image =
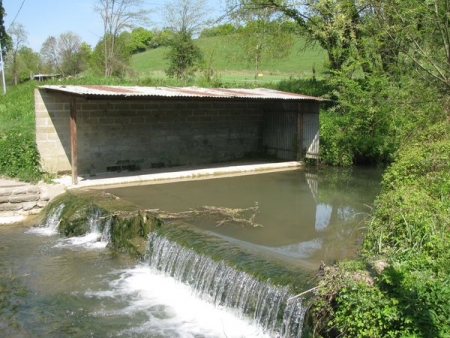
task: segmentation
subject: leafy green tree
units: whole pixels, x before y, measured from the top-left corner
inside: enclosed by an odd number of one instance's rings
[[[122,34],[116,37],[112,37],[107,35],[102,39],[98,43],[94,49],[91,55],[90,60],[91,68],[95,73],[104,75],[105,67],[109,67],[110,71],[108,76],[124,77],[130,69],[129,62],[130,64],[131,54],[127,46],[126,35]],[[114,49],[115,57],[112,59],[108,59],[104,56],[105,50],[105,44],[104,39],[114,39]],[[110,64],[108,66],[104,65],[106,61]],[[106,44],[110,44],[110,42],[106,42]]]
[[[260,68],[265,60],[276,59],[282,59],[287,57],[294,43],[294,38],[292,34],[283,30],[282,21],[278,20],[270,20],[270,14],[266,13],[261,13],[257,15],[257,19],[247,22],[245,26],[238,29],[237,37],[237,41],[242,50],[244,59],[254,66],[254,78],[257,79],[260,72]]]
[[[294,43],[294,37],[290,28],[287,23],[287,17],[278,9],[268,5],[262,0],[241,0],[239,4],[228,3],[231,18],[237,27],[235,37],[242,50],[242,56],[249,64],[253,64],[255,73],[255,80],[257,79],[262,62],[268,59],[282,59],[287,57]]]
[[[21,65],[20,67],[19,80],[28,79],[32,75],[39,73],[41,65],[41,61],[39,53],[34,52],[30,47],[24,46],[19,49],[18,55],[18,59]]]
[[[56,38],[52,36],[48,37],[44,42],[41,48],[40,53],[46,69],[51,72],[57,72],[63,75],[75,75],[87,69],[89,62],[90,52],[91,54],[90,48],[87,44],[83,42],[79,36],[70,31],[61,34]]]
[[[100,57],[104,58],[101,62],[97,61],[96,65],[102,64],[104,68],[104,76],[110,76],[117,73],[122,73],[126,62],[131,59],[123,53],[127,50],[121,45],[124,41],[118,37],[124,30],[132,28],[134,24],[139,23],[147,24],[149,11],[142,9],[143,4],[143,0],[97,0],[94,9],[101,17],[103,22],[103,36],[102,40],[103,46],[103,50],[100,54],[97,50],[96,57]],[[119,69],[114,68],[119,66]]]
[[[168,52],[166,57],[169,61],[169,66],[165,73],[170,77],[174,77],[183,80],[187,82],[193,77],[195,73],[200,67],[203,60],[203,55],[200,49],[188,34],[178,33],[174,37],[171,43],[169,52]]]
[[[151,40],[150,48],[157,48],[163,46],[168,46],[174,35],[174,33],[171,29],[167,28],[164,28],[160,30],[155,29],[154,31],[153,29],[154,37],[152,41]]]
[[[427,80],[437,82],[437,85],[444,87],[447,92],[450,87],[450,22],[449,18],[450,6],[450,0],[434,0],[430,1],[414,0],[400,3],[384,0],[372,0],[372,6],[377,9],[376,13],[379,24],[379,28],[386,40],[394,42],[388,45],[388,47],[395,45],[397,53],[405,56],[407,60],[414,65],[416,71]]]
[[[303,2],[292,4],[275,0],[267,0],[264,5],[279,10],[289,17],[296,21],[306,34],[309,43],[317,43],[327,52],[328,58],[328,65],[331,70],[342,70],[346,62],[351,58],[358,59],[358,53],[361,53],[364,46],[361,42],[363,35],[363,31],[362,18],[366,4],[360,1],[336,0],[306,0]]]
[[[174,2],[167,3],[163,10],[163,16],[168,28],[174,33],[169,43],[169,51],[166,56],[169,61],[169,66],[165,73],[170,77],[175,77],[178,79],[182,79],[186,82],[193,77],[196,70],[198,70],[203,60],[203,55],[201,50],[194,42],[192,37],[200,32],[204,26],[208,13],[205,0],[178,0]]]
[[[58,39],[58,51],[60,59],[60,68],[63,75],[75,75],[79,73],[83,70],[82,65],[80,58],[81,44],[81,38],[77,35],[71,32],[67,32],[61,34]]]
[[[89,69],[90,64],[91,60],[92,52],[91,46],[86,43],[87,42],[82,42],[80,46],[80,48],[76,56],[78,60],[78,65],[82,71]]]
[[[355,1],[341,0],[312,0],[294,1],[290,2],[286,0],[229,0],[228,5],[229,11],[235,16],[243,12],[248,12],[269,11],[275,15],[281,13],[285,16],[295,21],[299,27],[298,30],[304,33],[309,43],[317,43],[328,53],[328,65],[331,70],[341,70],[346,61],[351,57],[354,57],[357,50],[359,40],[361,36],[361,16],[364,6]]]
[[[60,68],[60,64],[58,52],[58,47],[57,49],[58,44],[57,39],[53,36],[49,36],[44,42],[41,47],[40,52],[41,57],[44,64],[44,68],[46,73],[57,72],[61,72]]]
[[[154,39],[154,34],[153,32],[142,27],[134,28],[129,35],[127,44],[128,48],[132,54],[143,52],[149,48],[152,44],[152,40]]]
[[[232,34],[236,33],[236,26],[230,23],[226,23],[226,24],[219,25],[214,27],[208,28],[203,29],[200,34],[200,38],[214,37],[217,36],[228,36]]]
[[[19,74],[21,71],[21,63],[19,57],[19,51],[24,45],[27,41],[28,32],[27,32],[22,24],[19,23],[15,23],[9,28],[8,33],[12,39],[12,47],[9,52],[7,56],[8,64],[8,68],[12,75],[13,81],[16,86],[19,82]]]

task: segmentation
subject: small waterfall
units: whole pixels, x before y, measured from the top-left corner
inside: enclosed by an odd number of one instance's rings
[[[64,204],[60,204],[51,210],[47,216],[43,224],[37,227],[34,227],[28,230],[27,233],[32,233],[37,234],[43,236],[50,236],[58,234],[58,228],[60,221],[61,215],[64,209],[65,205]]]
[[[150,235],[147,254],[145,260],[150,266],[167,274],[184,283],[189,285],[197,296],[210,302],[220,307],[232,308],[238,316],[247,318],[274,337],[301,337],[305,312],[302,302],[302,298],[293,298],[287,287],[273,285],[266,281],[261,281],[246,272],[240,271],[228,265],[222,261],[217,261],[182,246],[153,231]]]
[[[102,249],[106,247],[110,241],[111,237],[110,233],[111,227],[111,217],[103,216],[103,213],[100,209],[93,207],[88,214],[87,225],[87,233],[83,236],[66,238],[61,242],[59,246],[64,246],[83,247],[87,249]]]
[[[96,237],[97,241],[107,244],[111,241],[111,225],[112,221],[111,217],[102,216],[104,215],[100,209],[94,209],[90,214],[88,220],[89,230],[87,235],[92,235],[90,236]]]
[[[111,241],[111,229],[112,219],[113,218],[110,217],[106,218],[103,227],[103,231],[102,229],[100,240],[101,242],[110,243]]]
[[[86,233],[82,236],[66,238],[61,239],[57,246],[81,246],[93,248],[104,248],[111,240],[111,229],[112,217],[103,216],[102,210],[94,207],[90,207],[89,210],[86,223]],[[26,232],[43,236],[50,236],[58,234],[58,227],[60,223],[62,213],[65,207],[64,202],[51,209],[42,225],[30,229]]]

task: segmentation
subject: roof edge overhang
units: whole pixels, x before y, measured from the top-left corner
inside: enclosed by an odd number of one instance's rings
[[[230,88],[211,88],[189,87],[144,87],[110,86],[78,85],[79,86],[67,85],[45,85],[37,87],[53,93],[88,100],[178,100],[198,101],[211,100],[246,100],[293,101],[304,101],[322,102],[328,100],[318,97],[305,95],[262,88],[252,89]]]

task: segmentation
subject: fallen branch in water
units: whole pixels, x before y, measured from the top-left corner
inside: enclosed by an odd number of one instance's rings
[[[289,301],[302,296],[308,293],[313,291],[319,287],[320,286],[315,286],[317,287],[314,287],[301,293],[287,299],[287,301]]]
[[[203,206],[196,209],[189,209],[191,210],[175,213],[176,212],[171,213],[157,209],[148,209],[146,211],[155,215],[156,216],[165,220],[189,219],[198,218],[205,218],[216,219],[217,227],[221,226],[228,223],[233,223],[243,227],[247,226],[252,227],[262,227],[262,225],[255,222],[256,215],[259,213],[259,207],[257,202],[255,206],[247,208],[232,208],[209,206]],[[250,216],[245,217],[248,212],[253,212]]]

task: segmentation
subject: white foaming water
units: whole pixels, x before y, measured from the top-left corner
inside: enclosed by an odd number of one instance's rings
[[[88,221],[90,231],[83,236],[64,238],[59,239],[55,247],[75,248],[94,249],[104,249],[110,241],[110,220],[106,220],[102,231],[100,231],[101,215],[100,211],[97,210],[91,214]],[[48,216],[43,226],[33,227],[26,231],[26,233],[35,234],[41,236],[52,236],[58,234],[58,227],[60,222],[60,218],[64,208],[64,204],[60,204]]]
[[[110,240],[110,233],[111,221],[110,219],[106,220],[103,231],[100,231],[101,219],[101,212],[97,210],[90,216],[88,220],[89,226],[90,231],[83,236],[64,238],[59,240],[55,247],[75,248],[92,249],[104,249],[108,244]]]
[[[103,249],[107,247],[108,242],[102,240],[102,234],[99,232],[90,232],[83,236],[64,238],[60,239],[54,247],[77,248],[77,247],[85,249]]]
[[[276,337],[301,337],[305,310],[302,298],[295,298],[291,301],[287,300],[292,296],[286,287],[279,287],[265,282],[259,281],[243,271],[237,270],[221,261],[215,261],[206,256],[198,254],[193,250],[181,246],[154,232],[149,237],[149,247],[146,257],[146,261],[153,269],[163,272],[181,282],[188,285],[198,297],[214,304],[218,307],[223,306],[233,310],[238,316],[250,318],[255,325],[260,326],[267,332]]]
[[[33,227],[26,231],[26,233],[37,234],[35,235],[44,236],[50,236],[57,235],[58,233],[58,228],[60,221],[60,217],[64,208],[64,204],[59,204],[58,207],[53,210],[52,211],[47,217],[45,222],[43,226]]]
[[[134,268],[121,271],[119,277],[110,283],[111,290],[86,293],[88,296],[103,299],[120,299],[122,306],[124,301],[126,305],[117,310],[111,311],[102,311],[91,314],[98,317],[107,316],[126,316],[132,318],[144,315],[146,319],[121,332],[125,336],[144,336],[148,337],[213,338],[218,337],[239,338],[243,337],[248,338],[270,338],[260,327],[251,324],[248,320],[239,318],[232,310],[216,306],[195,296],[190,287],[170,277],[151,267],[140,265]]]

